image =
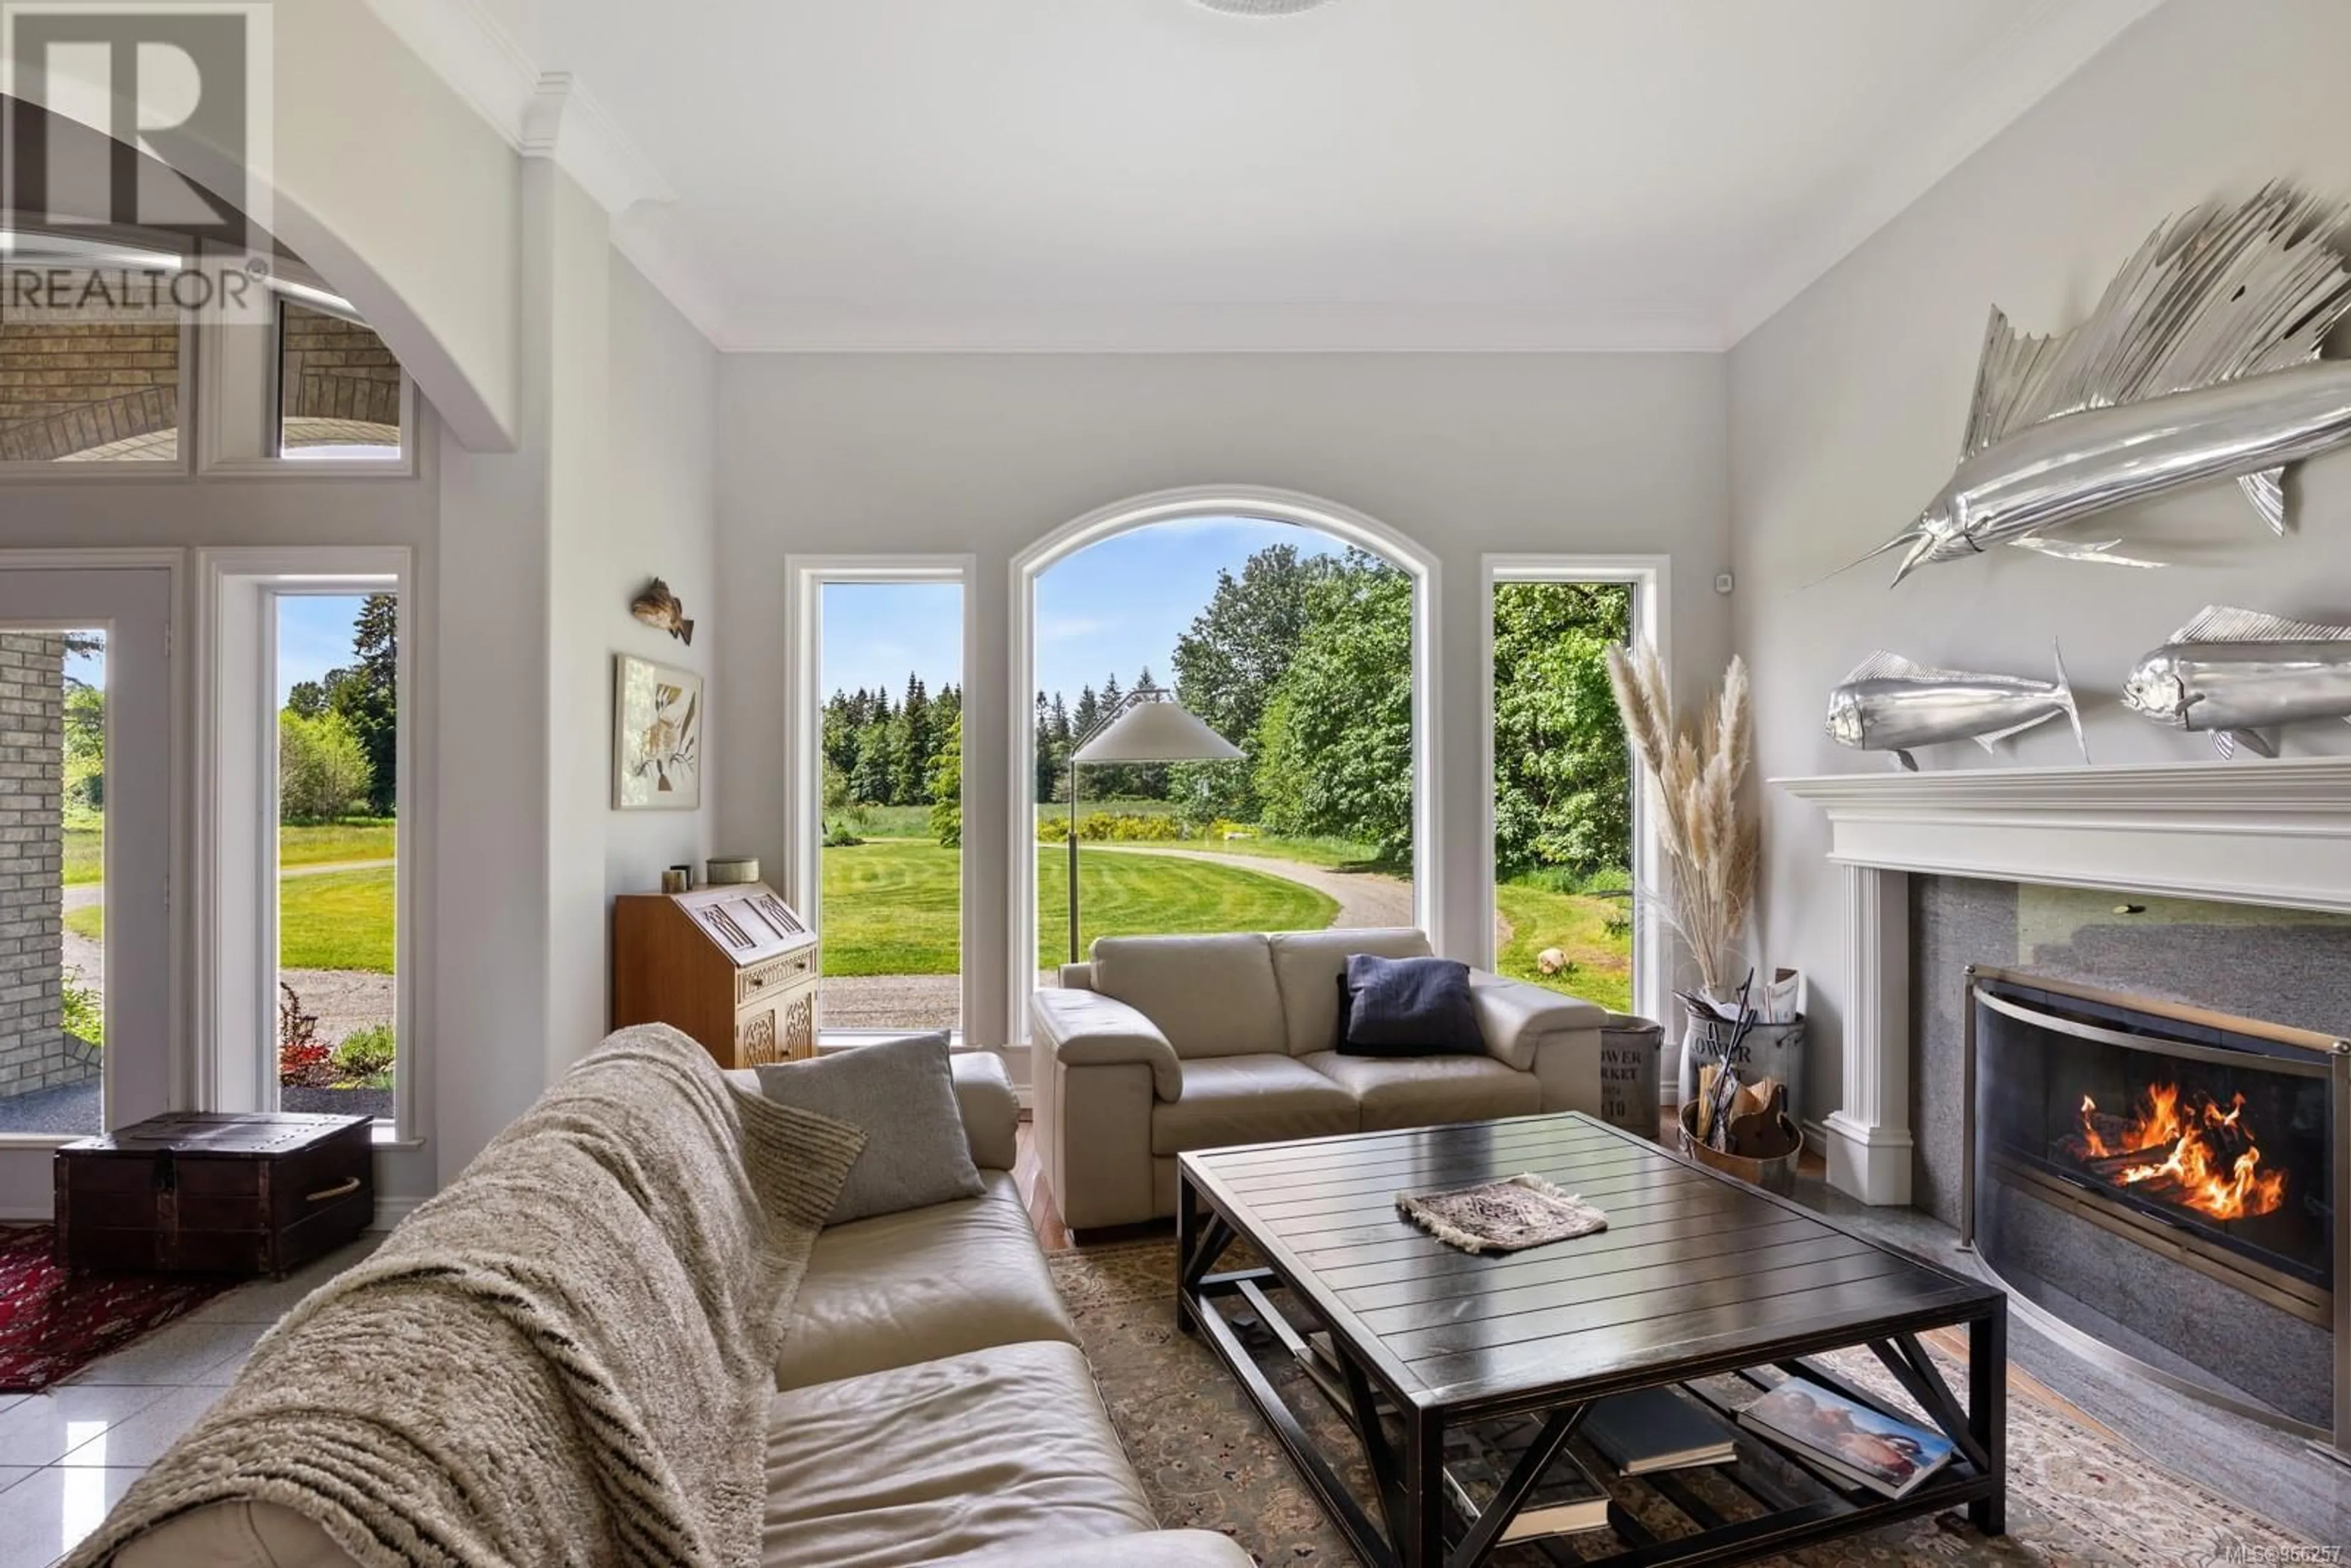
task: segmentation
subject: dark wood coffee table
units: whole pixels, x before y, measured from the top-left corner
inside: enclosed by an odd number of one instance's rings
[[[1644,1478],[1691,1527],[1678,1534],[1653,1531],[1620,1505],[1610,1512],[1623,1552],[1604,1561],[1627,1566],[1739,1562],[1959,1505],[1986,1533],[2003,1533],[2007,1301],[2001,1291],[1928,1265],[1579,1113],[1188,1153],[1179,1158],[1177,1322],[1204,1336],[1265,1416],[1304,1479],[1371,1568],[1464,1568],[1484,1561],[1543,1470],[1574,1435],[1591,1399],[1641,1387],[1678,1383],[1715,1408],[1740,1442],[1740,1463],[1713,1469],[1748,1507],[1728,1508],[1690,1481],[1699,1471]],[[1761,1388],[1769,1367],[1916,1420],[1804,1357],[1866,1345],[1959,1448],[1949,1464],[1899,1500],[1834,1487],[1730,1422],[1725,1374]],[[1395,1193],[1448,1189],[1522,1172],[1535,1172],[1607,1209],[1606,1231],[1509,1255],[1472,1257],[1424,1234],[1395,1213]],[[1254,1314],[1294,1350],[1298,1333],[1271,1299],[1285,1290],[1332,1333],[1385,1527],[1340,1481],[1335,1459],[1254,1356],[1234,1318]],[[1487,1511],[1464,1531],[1447,1519],[1441,1462],[1447,1428],[1467,1421],[1540,1412],[1541,1433]],[[1947,1324],[1968,1328],[1969,1394],[1964,1414],[1917,1336]],[[1253,1247],[1265,1266],[1217,1270],[1235,1241]],[[1376,1399],[1384,1393],[1396,1412],[1383,1424]]]

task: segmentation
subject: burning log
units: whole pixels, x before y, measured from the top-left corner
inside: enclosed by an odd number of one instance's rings
[[[2243,1123],[2244,1097],[2239,1093],[2225,1111],[2209,1095],[2162,1083],[2149,1087],[2137,1114],[2128,1118],[2099,1113],[2093,1099],[2085,1095],[2079,1111],[2079,1132],[2064,1141],[2065,1153],[2084,1170],[2113,1186],[2136,1189],[2147,1198],[2195,1210],[2212,1218],[2230,1220],[2269,1214],[2283,1204],[2284,1173],[2261,1171],[2262,1155],[2252,1130]]]

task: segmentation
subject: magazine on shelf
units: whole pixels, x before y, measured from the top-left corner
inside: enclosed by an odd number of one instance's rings
[[[1802,1378],[1790,1378],[1740,1412],[1740,1422],[1834,1478],[1895,1499],[1904,1497],[1951,1459],[1955,1447],[1940,1433],[1889,1416]]]
[[[1586,1416],[1583,1430],[1595,1450],[1623,1475],[1632,1476],[1736,1462],[1736,1447],[1732,1436],[1720,1423],[1669,1386],[1657,1386],[1596,1400]]]
[[[1465,1525],[1483,1514],[1541,1427],[1538,1420],[1523,1417],[1504,1421],[1477,1423],[1447,1433],[1442,1473],[1447,1497]],[[1595,1479],[1567,1449],[1562,1448],[1497,1542],[1503,1543],[1596,1530],[1608,1526],[1609,1495]]]

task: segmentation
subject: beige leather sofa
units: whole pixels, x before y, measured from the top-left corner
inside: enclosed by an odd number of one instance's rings
[[[817,1240],[778,1362],[768,1427],[762,1568],[892,1568],[952,1563],[962,1568],[1089,1568],[1112,1563],[1141,1568],[1249,1568],[1250,1556],[1218,1533],[1160,1530],[1117,1441],[1011,1176],[1019,1109],[998,1058],[977,1053],[955,1058],[957,1095],[986,1189],[983,1196],[827,1228]],[[151,1533],[116,1555],[121,1568],[351,1568],[352,1560],[307,1520],[274,1506],[235,1504],[200,1510]],[[756,1093],[756,1074],[729,1074]]]
[[[1472,994],[1487,1050],[1486,1055],[1374,1059],[1337,1053],[1338,983],[1348,955],[1427,956],[1429,941],[1416,928],[1097,938],[1089,962],[1064,967],[1060,988],[1038,991],[1030,1007],[1034,1118],[1040,1161],[1064,1221],[1073,1228],[1112,1227],[1174,1215],[1176,1155],[1202,1148],[1569,1110],[1601,1111],[1600,1030],[1607,1013],[1591,1002],[1473,970]]]

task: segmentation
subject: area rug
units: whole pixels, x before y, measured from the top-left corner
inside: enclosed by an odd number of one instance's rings
[[[1204,1345],[1174,1328],[1173,1244],[1155,1241],[1054,1252],[1050,1261],[1122,1441],[1162,1525],[1220,1531],[1249,1551],[1259,1563],[1340,1568],[1357,1563],[1239,1388]],[[2309,1544],[2046,1403],[2028,1379],[2010,1378],[2008,1536],[1990,1540],[1950,1514],[1916,1520],[1771,1561],[1810,1568],[1859,1568],[1891,1563],[2116,1568],[2296,1561]],[[1866,1350],[1823,1358],[1844,1375],[1903,1406],[1907,1401]],[[1492,1562],[1511,1565],[1575,1561],[1571,1541],[1498,1552]],[[1312,1394],[1283,1389],[1293,1407],[1338,1434],[1337,1418]],[[1938,1342],[1930,1347],[1951,1386],[1965,1391],[1964,1357]],[[1368,1479],[1358,1463],[1349,1485],[1368,1499]]]
[[[0,1228],[0,1394],[36,1393],[103,1355],[118,1351],[237,1283],[229,1277],[113,1273],[69,1275],[53,1260],[54,1227],[41,1225]]]

